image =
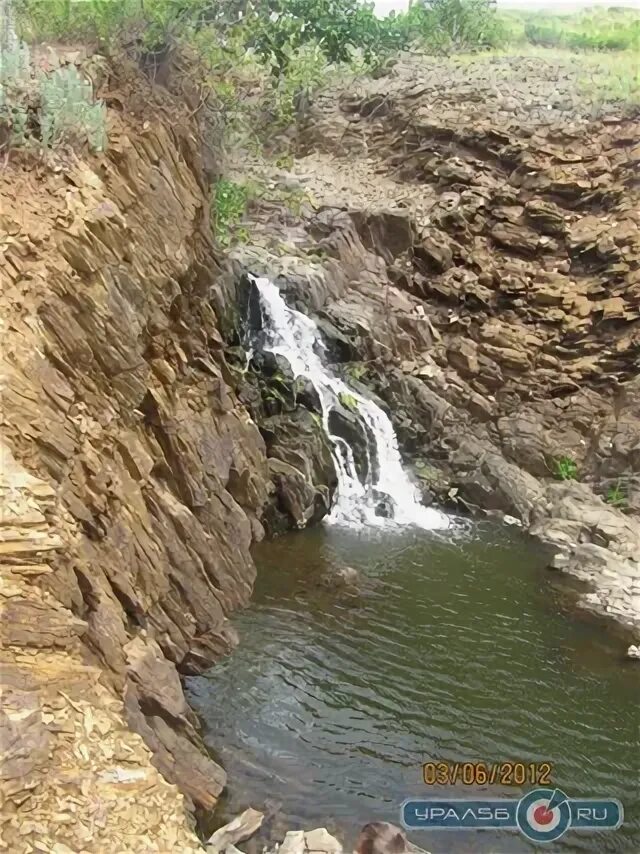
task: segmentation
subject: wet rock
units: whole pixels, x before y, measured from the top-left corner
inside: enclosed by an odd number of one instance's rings
[[[628,659],[636,660],[640,660],[640,645],[630,645],[627,650],[626,655]]]
[[[526,525],[530,523],[544,497],[544,488],[535,478],[515,465],[508,462],[500,455],[492,451],[482,450],[463,442],[454,455],[454,467],[466,457],[475,458],[468,471],[456,480],[456,485],[465,501],[477,506],[501,511],[519,519]]]
[[[270,471],[276,490],[277,497],[283,511],[290,516],[296,528],[303,528],[315,521],[319,521],[329,510],[328,494],[319,492],[305,477],[300,471],[293,466],[281,460],[271,457],[268,462]]]
[[[240,279],[238,286],[237,301],[238,299],[238,322],[239,330],[248,340],[259,335],[263,328],[262,313],[259,292],[253,280],[248,275],[243,275]]]
[[[587,609],[610,616],[631,629],[637,634],[640,630],[640,622],[637,616],[640,603],[640,564],[635,557],[625,558],[605,547],[592,542],[577,542],[571,538],[575,534],[576,526],[567,528],[572,522],[555,518],[541,531],[534,531],[536,536],[560,546],[561,550],[553,558],[552,567],[588,582],[592,587],[592,592],[580,596],[580,604]],[[568,531],[569,535],[563,544],[563,534]],[[578,537],[583,533],[578,528]]]
[[[303,377],[298,377],[295,382],[294,387],[294,397],[297,404],[318,415],[322,415],[322,404],[317,390],[309,380]]]
[[[333,435],[339,437],[345,441],[351,450],[359,478],[364,484],[369,474],[369,441],[363,421],[358,417],[356,413],[349,410],[346,405],[332,408],[329,414],[328,423],[329,432]],[[372,465],[376,464],[376,460],[371,460]]]
[[[324,587],[332,589],[349,587],[356,588],[360,582],[360,573],[352,567],[347,566],[328,569],[320,578],[320,584]]]
[[[316,323],[320,331],[327,346],[331,361],[340,362],[347,362],[357,360],[360,356],[356,342],[346,333],[340,330],[327,314],[320,314],[316,319]]]
[[[317,522],[328,513],[337,481],[330,447],[319,416],[299,407],[294,412],[271,417],[261,422],[261,429],[266,440],[269,467],[275,487],[277,500],[281,511],[285,514],[285,520],[272,515],[265,520],[267,528],[274,534],[288,527],[303,527],[313,522]]]

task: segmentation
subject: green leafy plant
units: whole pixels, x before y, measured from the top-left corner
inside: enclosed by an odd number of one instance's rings
[[[339,392],[339,400],[342,406],[352,412],[357,412],[358,408],[357,399],[352,395],[346,392]]]
[[[604,500],[611,505],[620,508],[625,507],[627,503],[627,498],[626,493],[620,481],[615,482],[617,483],[611,485],[608,489]]]
[[[567,456],[563,456],[553,460],[553,474],[556,479],[565,481],[577,479],[578,469],[576,462],[571,458]]]
[[[247,187],[222,177],[216,184],[212,203],[215,234],[221,245],[228,247],[238,232],[238,225],[245,214],[248,198]],[[248,238],[248,233],[244,228],[244,237]]]
[[[19,147],[33,142],[49,150],[65,143],[80,145],[87,143],[93,151],[102,151],[107,147],[106,106],[100,101],[94,100],[92,84],[83,78],[74,65],[61,67],[50,73],[35,70],[31,61],[29,47],[23,43],[19,42],[10,48],[0,52],[0,126],[5,125],[8,129],[8,140],[11,146]]]
[[[362,363],[352,363],[347,366],[345,370],[348,375],[354,380],[359,381],[363,379],[367,372],[367,367]]]
[[[106,125],[106,109],[103,103],[94,101],[91,84],[80,76],[75,66],[67,66],[43,77],[40,89],[42,102],[40,121],[42,142],[45,147],[51,148],[65,141],[74,142],[87,140],[92,149],[98,151],[104,150],[107,142]]]
[[[303,118],[310,106],[313,94],[327,74],[327,59],[320,45],[316,43],[308,43],[294,49],[289,46],[283,47],[283,53],[286,57],[286,73],[281,74],[274,86],[272,111],[276,122],[279,126],[289,126],[296,118]]]

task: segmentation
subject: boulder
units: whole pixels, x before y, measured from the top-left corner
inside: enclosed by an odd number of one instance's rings
[[[525,204],[525,215],[535,228],[543,234],[551,236],[564,236],[568,230],[567,222],[568,216],[556,205],[550,202],[539,199],[533,199]]]
[[[223,854],[227,852],[234,854],[228,850],[232,848],[236,851],[235,847],[236,843],[244,841],[254,835],[261,826],[264,818],[264,813],[249,807],[230,822],[215,831],[207,840],[205,849],[208,854]]]
[[[540,238],[538,234],[532,230],[524,226],[507,222],[502,222],[495,225],[491,230],[491,235],[495,242],[504,247],[527,255],[531,255],[537,252],[540,242]]]

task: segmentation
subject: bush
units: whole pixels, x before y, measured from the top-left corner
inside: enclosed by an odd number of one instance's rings
[[[142,18],[144,6],[143,0],[73,0],[14,0],[14,7],[21,35],[27,39],[66,41],[109,40],[121,28],[124,22],[134,17]]]
[[[29,102],[33,96],[34,87],[31,72],[30,54],[27,46],[19,43],[14,46],[0,51],[0,132],[0,138],[5,137],[10,145],[24,145],[27,136],[28,108]]]
[[[50,74],[35,71],[32,66],[28,46],[18,42],[15,47],[4,51],[0,55],[0,126],[4,126],[9,147],[18,147],[34,142],[47,149],[53,148],[65,143],[80,145],[88,144],[92,150],[101,151],[106,147],[106,111],[104,103],[94,101],[91,83],[82,78],[74,66],[62,67]]]
[[[500,22],[496,15],[494,3],[489,0],[426,0],[424,7],[425,11],[422,27],[422,34],[427,42],[444,49],[463,50],[493,46],[501,40],[502,32]]]
[[[106,148],[106,108],[102,102],[94,102],[91,84],[82,78],[74,66],[68,66],[42,77],[40,86],[41,102],[40,124],[41,130],[41,140],[44,147],[52,148],[64,142],[83,144],[86,140],[93,151],[101,151]]]
[[[247,44],[255,49],[262,58],[269,63],[276,74],[282,74],[287,68],[291,55],[308,43],[319,44],[329,63],[350,61],[354,49],[361,50],[368,61],[372,61],[382,53],[402,47],[402,35],[391,25],[375,16],[372,3],[364,3],[359,0],[252,0],[247,5]]]
[[[310,102],[314,91],[326,77],[327,71],[327,59],[319,45],[315,43],[308,43],[294,50],[286,50],[287,63],[286,67],[287,73],[282,75],[274,85],[273,106],[274,117],[278,125],[285,127],[304,114]]]
[[[216,184],[212,202],[215,234],[221,245],[225,247],[229,246],[233,238],[235,229],[242,219],[246,210],[248,195],[247,189],[245,185],[238,184],[223,178]]]

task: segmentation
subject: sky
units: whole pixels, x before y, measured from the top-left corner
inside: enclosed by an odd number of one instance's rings
[[[611,5],[634,6],[633,0],[616,0],[616,2],[599,2],[592,0],[498,0],[497,5],[501,8],[528,9],[532,10],[541,9],[547,9],[556,11],[577,9],[597,5]],[[378,14],[383,16],[394,10],[405,10],[408,6],[408,0],[375,0],[375,7]]]

